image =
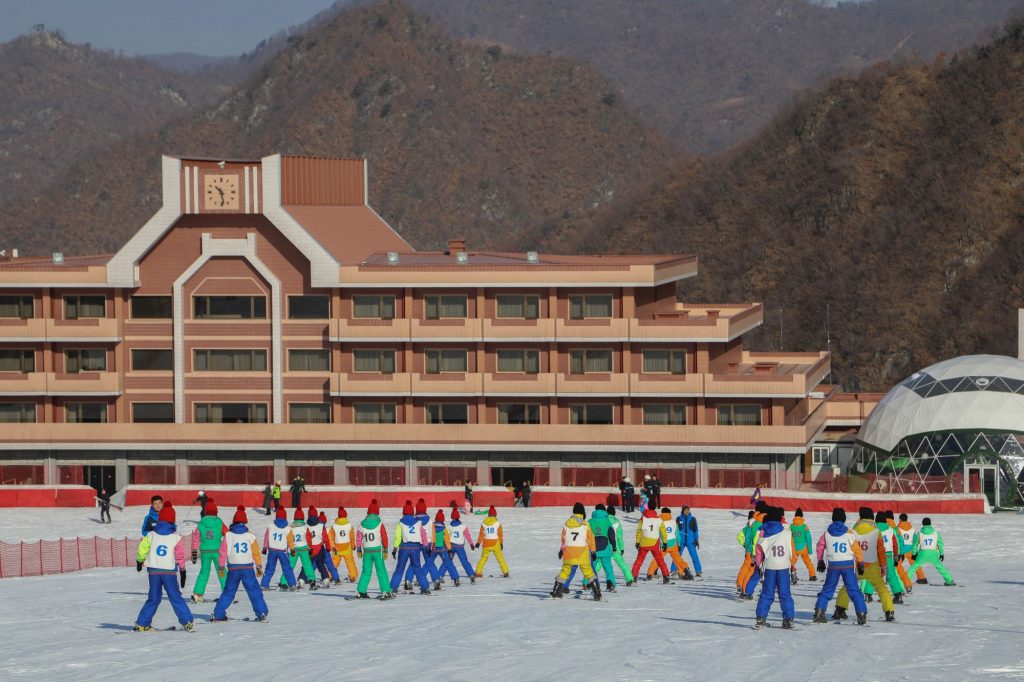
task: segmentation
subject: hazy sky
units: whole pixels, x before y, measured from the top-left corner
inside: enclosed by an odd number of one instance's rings
[[[61,29],[70,40],[80,43],[88,42],[99,48],[121,50],[130,55],[175,52],[192,52],[214,56],[238,55],[251,49],[261,40],[284,28],[301,23],[332,4],[332,0],[0,0],[0,42],[5,42],[17,36],[31,31],[33,25],[41,23],[52,29]]]

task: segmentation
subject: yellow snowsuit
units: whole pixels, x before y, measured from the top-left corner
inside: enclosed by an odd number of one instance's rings
[[[864,572],[861,578],[869,583],[880,597],[884,611],[893,611],[894,607],[890,590],[881,573],[881,565],[885,563],[886,550],[883,538],[876,525],[871,519],[860,519],[857,524],[853,527],[852,532],[857,535],[866,535],[875,530],[877,545],[873,553],[865,540],[861,542],[861,549],[865,560],[862,564]],[[845,610],[849,607],[849,597],[844,586],[840,591],[836,601],[836,606]],[[875,561],[867,561],[871,556],[875,556]]]
[[[340,566],[341,561],[345,560],[349,582],[356,582],[358,578],[358,572],[354,558],[354,530],[346,517],[338,517],[327,531],[331,547],[331,558],[336,568]]]
[[[595,539],[592,530],[581,515],[572,515],[562,528],[561,539],[562,567],[558,577],[558,582],[563,583],[568,579],[573,567],[577,566],[581,569],[586,585],[595,577],[590,557],[592,552],[596,552]]]
[[[483,522],[478,535],[477,544],[483,548],[481,557],[476,567],[476,577],[483,577],[483,570],[489,556],[493,553],[504,576],[510,572],[503,556],[503,532],[500,522],[494,517],[488,515]]]

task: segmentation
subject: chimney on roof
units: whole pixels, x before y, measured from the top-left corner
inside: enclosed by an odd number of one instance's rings
[[[721,310],[710,309],[706,311],[706,315],[708,319],[713,321],[718,319]]]
[[[448,253],[451,255],[457,255],[466,252],[466,238],[448,239]]]

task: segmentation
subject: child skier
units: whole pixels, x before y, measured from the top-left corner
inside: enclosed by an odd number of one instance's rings
[[[181,594],[177,575],[180,570],[180,587],[184,586],[186,579],[185,559],[186,555],[181,536],[177,534],[175,510],[169,501],[159,511],[156,526],[142,539],[137,552],[137,571],[141,572],[145,561],[148,565],[149,589],[147,599],[138,616],[133,629],[137,631],[150,631],[153,618],[165,592],[180,623],[186,631],[193,631],[193,615]]]
[[[862,557],[859,570],[862,578],[870,583],[881,599],[886,621],[895,621],[895,614],[891,594],[884,580],[883,568],[885,557],[885,549],[882,537],[877,526],[872,520],[874,515],[869,507],[860,507],[860,520],[852,529],[862,552]],[[836,613],[832,619],[844,619],[850,598],[845,587],[840,590],[836,603]]]
[[[285,507],[277,507],[275,514],[275,520],[265,533],[263,552],[268,556],[266,569],[262,578],[261,587],[265,590],[269,589],[276,566],[279,564],[287,586],[278,589],[294,591],[296,587],[296,581],[289,558],[293,554],[294,543],[292,535],[288,527]]]
[[[737,542],[744,550],[744,558],[736,578],[736,586],[739,594],[743,596],[753,556],[752,553],[753,527],[755,511],[748,511],[747,521],[743,528],[737,533],[736,538]]]
[[[455,587],[460,585],[458,573],[452,561],[452,548],[450,532],[445,523],[445,517],[442,510],[438,510],[434,520],[431,536],[433,540],[431,544],[431,553],[427,560],[433,565],[435,561],[440,562],[437,570],[438,580],[434,581],[434,590],[441,590],[440,578],[446,573],[452,577]]]
[[[903,604],[902,595],[904,591],[904,586],[896,571],[893,560],[894,554],[898,552],[898,547],[895,531],[889,526],[884,510],[876,513],[875,520],[885,548],[885,560],[886,570],[884,576],[892,594],[892,600],[894,604]],[[874,594],[874,587],[866,581],[861,581],[862,592],[867,596]]]
[[[440,575],[431,558],[431,548],[430,535],[431,521],[424,498],[418,498],[415,508],[415,517],[420,523],[427,535],[427,539],[422,547],[421,566],[428,579],[433,583],[437,583],[440,579]],[[411,582],[414,577],[411,563],[406,571],[405,580],[407,590],[411,590]]]
[[[832,522],[820,538],[816,547],[818,573],[827,570],[822,588],[817,597],[813,619],[814,623],[827,623],[826,612],[829,602],[834,595],[837,584],[841,580],[854,604],[859,625],[865,625],[867,617],[867,607],[858,584],[857,574],[862,557],[861,547],[856,537],[846,526],[846,512],[841,508],[834,508],[832,514]],[[834,618],[841,619],[846,617],[846,610],[837,608]]]
[[[571,515],[561,530],[561,547],[557,555],[563,562],[560,571],[555,580],[551,596],[555,598],[563,598],[563,585],[570,575],[574,566],[578,566],[583,573],[584,587],[591,590],[595,601],[601,601],[601,591],[592,567],[592,563],[596,557],[596,547],[594,533],[585,520],[585,509],[582,503],[576,502]]]
[[[595,556],[592,567],[596,577],[599,567],[604,569],[606,576],[606,588],[608,592],[615,592],[616,585],[611,558],[617,551],[618,546],[622,541],[622,537],[616,535],[612,522],[603,504],[597,504],[588,524],[594,538],[595,548]]]
[[[679,551],[681,555],[684,549],[688,550],[692,561],[696,578],[702,576],[702,566],[698,555],[699,545],[699,538],[698,525],[688,506],[684,505],[681,509],[680,515],[676,519]]]
[[[227,567],[228,575],[225,588],[215,606],[211,622],[227,621],[227,609],[232,604],[240,583],[244,587],[258,622],[265,622],[268,614],[268,608],[257,579],[263,572],[259,545],[255,536],[247,527],[248,522],[244,507],[239,505],[233,517],[231,526],[226,536],[227,552]]]
[[[354,530],[347,517],[347,511],[342,505],[337,508],[337,516],[328,532],[328,536],[332,549],[332,562],[336,568],[340,566],[341,561],[345,560],[349,582],[355,583],[358,577],[358,573],[354,559],[354,549],[355,537]]]
[[[913,554],[914,562],[910,570],[914,571],[919,570],[925,565],[931,565],[937,570],[944,580],[946,586],[955,586],[955,582],[944,566],[944,545],[942,537],[932,526],[930,518],[924,518],[921,523],[921,527],[915,536],[913,544]]]
[[[391,578],[391,591],[397,590],[409,567],[420,586],[422,595],[430,595],[430,586],[421,563],[423,555],[423,547],[427,542],[427,533],[418,517],[414,515],[412,503],[406,500],[403,510],[403,515],[396,527],[395,540],[400,544],[392,550],[392,556],[398,561]]]
[[[654,563],[661,570],[664,584],[670,583],[669,572],[664,560],[662,550],[668,540],[664,524],[655,509],[647,509],[643,514],[637,527],[635,547],[638,551],[638,555],[632,567],[631,573],[634,580],[638,579],[640,570],[648,553],[652,554]]]
[[[219,517],[217,505],[212,498],[206,498],[206,503],[202,513],[203,515],[192,535],[192,547],[191,560],[194,565],[197,560],[197,547],[201,564],[191,598],[194,603],[202,602],[211,570],[215,570],[222,592],[225,586],[224,557],[226,553],[224,538],[228,530]]]
[[[793,559],[793,540],[791,531],[782,526],[783,509],[779,507],[768,507],[765,518],[755,550],[755,564],[763,573],[763,584],[756,608],[755,628],[759,628],[767,623],[767,616],[777,592],[783,616],[782,629],[793,629],[792,621],[795,615],[795,607],[790,590],[790,575]]]
[[[475,572],[466,554],[466,544],[468,544],[471,550],[476,549],[468,529],[461,521],[461,516],[458,509],[453,509],[451,513],[451,522],[449,526],[450,540],[453,556],[458,558],[467,576],[470,580],[471,584],[475,584],[476,577]]]
[[[817,579],[814,565],[811,560],[809,555],[813,542],[810,530],[804,520],[802,508],[797,508],[790,528],[794,543],[794,551],[792,571],[793,583],[796,584],[797,568],[797,562],[798,558],[802,560],[809,573],[809,581],[816,581]]]
[[[905,548],[903,538],[896,521],[893,510],[886,510],[886,523],[892,529],[896,544],[896,552],[893,557],[894,567],[906,594],[910,594],[912,590],[912,583],[903,565],[902,565],[904,554],[909,550]]]
[[[292,539],[290,563],[293,573],[297,565],[301,563],[302,573],[311,591],[317,590],[316,577],[310,558],[308,529],[305,523],[305,517],[301,508],[297,507],[294,512],[293,521],[290,531]],[[279,585],[287,585],[286,578],[283,574]]]
[[[660,518],[662,522],[665,538],[661,546],[663,555],[671,558],[676,574],[683,580],[694,580],[693,575],[688,565],[679,553],[677,542],[677,528],[672,518],[670,508],[664,507],[661,511]],[[648,569],[648,580],[652,578],[659,567],[656,562],[652,562]],[[667,572],[662,575],[667,577]]]
[[[607,510],[612,528],[614,530],[616,539],[616,549],[612,554],[612,560],[619,568],[623,575],[627,587],[632,587],[634,584],[633,576],[624,559],[624,554],[626,543],[626,536],[623,530],[621,522],[617,517],[615,506],[609,506]]]
[[[498,520],[495,507],[491,505],[478,533],[477,545],[482,547],[482,555],[476,566],[476,578],[483,577],[483,570],[489,556],[494,555],[504,578],[508,578],[510,574],[503,553],[503,532],[501,524]]]
[[[377,500],[373,499],[368,506],[367,515],[361,523],[355,537],[355,543],[357,555],[362,561],[362,574],[357,585],[357,597],[364,599],[370,598],[366,591],[372,575],[376,571],[379,589],[381,593],[379,599],[385,600],[394,598],[394,594],[390,587],[385,564],[385,558],[388,548],[388,539],[385,528],[379,516],[379,505]]]
[[[898,532],[903,543],[901,563],[905,560],[911,567],[914,562],[912,557],[913,553],[913,546],[916,533],[915,529],[909,521],[907,514],[901,512],[900,517],[900,521],[897,525]],[[927,580],[924,573],[923,569],[919,568],[916,573],[916,580],[917,584],[927,584]]]

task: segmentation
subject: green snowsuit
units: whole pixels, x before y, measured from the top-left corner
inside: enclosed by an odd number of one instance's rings
[[[599,567],[604,569],[608,580],[615,586],[615,581],[612,564],[613,545],[616,550],[621,540],[612,527],[609,516],[605,510],[595,510],[591,516],[589,524],[595,539],[596,553],[596,561],[592,563],[596,574]],[[614,537],[614,545],[610,538],[609,532],[610,528]]]
[[[361,522],[358,539],[357,550],[362,559],[362,571],[357,586],[357,593],[366,593],[373,571],[376,570],[378,584],[381,594],[387,594],[391,592],[390,584],[385,563],[385,556],[387,552],[387,546],[384,540],[384,530],[379,515],[370,514]],[[380,533],[382,543],[380,548],[362,549],[362,539],[368,531]]]
[[[614,531],[616,539],[616,549],[610,553],[611,560],[619,567],[626,581],[627,586],[633,582],[631,568],[627,566],[624,558],[625,544],[624,537],[625,537],[621,522],[615,515],[606,515],[610,525]],[[605,567],[608,580],[614,581],[614,576],[610,565]],[[603,562],[599,561],[594,565],[595,575],[599,572]]]
[[[290,564],[294,573],[296,565],[301,561],[303,571],[307,584],[313,584],[316,579],[315,572],[310,557],[308,546],[300,547],[296,546],[290,559]],[[294,529],[299,528],[305,529],[306,524],[304,520],[294,521],[291,525],[292,533],[294,534]],[[280,586],[286,586],[287,583],[283,573],[280,582]],[[295,574],[296,580],[302,578],[297,574]]]
[[[223,566],[220,566],[220,553],[226,529],[219,516],[210,514],[203,517],[197,525],[197,530],[199,541],[199,553],[201,565],[192,594],[203,597],[211,571],[215,571],[222,591],[224,590],[226,579],[226,574]]]
[[[905,593],[905,588],[899,576],[895,566],[891,543],[886,543],[886,564],[887,568],[886,581],[893,596],[899,595]],[[879,531],[884,537],[886,533],[897,538],[897,544],[899,544],[899,533],[886,523],[876,523]],[[861,586],[862,592],[866,595],[870,595],[876,593],[873,587],[867,580],[861,580]]]
[[[922,526],[914,536],[913,553],[915,558],[913,566],[908,570],[908,574],[913,573],[924,565],[932,565],[944,579],[947,585],[952,584],[953,580],[950,574],[945,568],[941,558],[944,554],[944,546],[941,534],[936,531],[932,526]]]

